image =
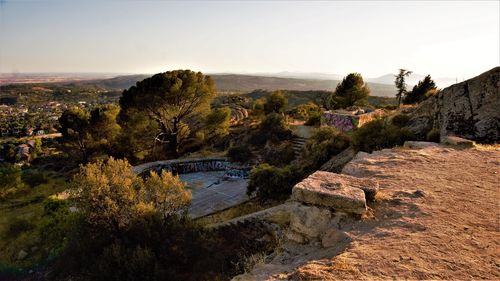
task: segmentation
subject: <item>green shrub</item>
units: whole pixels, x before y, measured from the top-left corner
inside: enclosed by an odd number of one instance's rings
[[[252,157],[253,156],[251,151],[248,146],[249,145],[236,145],[238,146],[233,146],[228,149],[227,156],[230,160],[232,162],[245,163],[249,161]]]
[[[321,124],[321,114],[319,113],[315,113],[317,114],[311,114],[308,118],[304,124],[304,125],[311,126],[320,126]]]
[[[293,143],[286,141],[278,145],[267,145],[263,152],[263,161],[272,165],[277,166],[282,166],[287,165],[295,159],[295,152],[293,148]]]
[[[277,200],[283,200],[289,197],[293,187],[302,177],[302,173],[294,168],[294,166],[288,166],[280,168],[265,163],[253,168],[250,174],[250,178],[246,193],[250,195],[254,193],[260,201]]]
[[[8,164],[0,164],[0,200],[6,198],[11,195],[16,193],[25,187],[22,181],[22,171],[20,167],[14,165]]]
[[[24,170],[22,174],[22,180],[31,187],[35,187],[41,184],[47,183],[48,179],[46,174],[40,171],[36,170],[30,170],[32,169],[28,170]]]
[[[14,238],[21,234],[21,233],[34,229],[35,225],[29,220],[24,218],[20,218],[16,217],[17,218],[12,218],[8,223],[6,230],[5,236],[8,238]]]
[[[400,114],[393,117],[391,123],[392,121],[392,124],[400,128],[405,127],[408,123],[410,119],[410,118],[408,115]]]
[[[415,138],[413,134],[405,128],[400,128],[392,124],[388,124],[385,119],[377,119],[368,123],[354,131],[352,136],[353,146],[357,151],[363,151],[371,153],[372,151],[402,145],[407,140],[414,140]]]
[[[305,147],[304,160],[310,164],[307,170],[316,170],[323,164],[329,160],[335,155],[336,155],[350,146],[350,138],[344,133],[332,127],[325,126],[315,130],[307,142]]]
[[[436,128],[433,128],[427,133],[426,138],[427,141],[439,143],[440,141],[440,130]]]
[[[261,123],[258,130],[253,133],[250,138],[250,143],[257,146],[264,146],[267,142],[278,143],[282,141],[290,139],[292,135],[291,131],[288,126],[283,115],[276,113],[269,113],[264,119]]]

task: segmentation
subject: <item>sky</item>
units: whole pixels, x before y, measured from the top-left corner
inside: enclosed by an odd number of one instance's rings
[[[101,72],[124,73],[155,73],[175,69],[190,69],[209,73],[224,72],[238,73],[313,72],[344,74],[357,71],[368,78],[396,72],[400,68],[410,69],[416,73],[431,74],[435,77],[471,78],[500,64],[500,1],[241,1],[213,1],[67,0],[0,0],[0,72]]]

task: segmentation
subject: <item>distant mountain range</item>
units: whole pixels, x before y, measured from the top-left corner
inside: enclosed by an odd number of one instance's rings
[[[333,91],[338,83],[343,79],[342,75],[335,74],[315,73],[282,72],[278,73],[266,73],[244,74],[218,73],[208,74],[214,79],[218,92],[248,92],[259,89],[264,90],[292,90],[299,91],[318,90]],[[58,73],[48,74],[27,73],[25,74],[0,74],[0,85],[24,83],[74,83],[84,85],[94,85],[105,89],[114,90],[121,90],[126,89],[134,85],[138,81],[151,76],[150,74],[125,75],[109,74],[83,74],[77,73],[71,74],[67,73],[59,74]],[[375,78],[366,78],[365,80],[371,90],[371,95],[376,96],[394,96],[396,90],[394,86],[394,74],[388,74]],[[439,88],[443,88],[456,82],[454,79],[446,78],[435,79]],[[414,85],[424,78],[424,75],[416,74],[412,74],[407,79],[407,84]]]

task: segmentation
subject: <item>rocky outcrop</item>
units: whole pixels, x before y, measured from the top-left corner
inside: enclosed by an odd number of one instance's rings
[[[496,143],[500,138],[500,67],[495,68],[469,80],[453,85],[444,89],[436,96],[430,98],[423,102],[410,114],[412,117],[408,126],[412,132],[418,136],[422,137],[430,126],[440,129],[441,136],[448,136],[453,135],[483,143]]]
[[[337,155],[333,156],[331,159],[321,166],[319,170],[322,171],[332,172],[337,173],[341,173],[342,169],[347,163],[353,159],[356,154],[356,153],[352,147],[349,147]]]
[[[292,194],[292,199],[299,202],[324,207],[331,208],[338,212],[358,214],[363,214],[366,210],[366,198],[373,199],[378,188],[377,183],[369,179],[362,179],[350,176],[321,171],[317,171],[293,187]]]

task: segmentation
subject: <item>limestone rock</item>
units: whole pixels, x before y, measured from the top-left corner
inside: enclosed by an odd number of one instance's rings
[[[307,240],[311,240],[319,238],[322,233],[328,228],[329,228],[332,216],[331,212],[327,209],[320,208],[313,206],[308,206],[302,205],[292,210],[291,209],[290,224],[290,230],[296,233],[304,236]]]
[[[347,243],[352,241],[352,239],[349,235],[344,232],[334,228],[328,231],[322,236],[322,240],[321,240],[323,248],[332,247],[343,243]]]
[[[494,143],[499,141],[500,137],[500,67],[496,67],[478,76],[463,82],[452,85],[440,91],[438,95],[430,98],[421,103],[417,108],[412,111],[409,128],[413,132],[418,134],[422,137],[421,133],[426,126],[432,126],[440,129],[441,136],[452,135],[476,141],[482,143]]]
[[[418,116],[410,119],[407,124],[406,127],[411,133],[413,133],[418,140],[425,140],[428,132],[432,129],[433,125],[433,121],[431,117],[427,116]]]
[[[350,161],[353,159],[356,154],[353,148],[349,147],[337,155],[332,157],[331,159],[321,166],[319,170],[324,171],[330,172],[339,173],[341,172],[343,167]]]
[[[367,179],[363,179],[345,175],[321,171],[317,171],[305,179],[294,186],[292,192],[292,199],[299,202],[332,208],[336,210],[349,213],[362,214],[366,211],[366,202],[364,188],[372,197],[378,188],[374,182]]]
[[[473,141],[469,140],[454,136],[444,136],[441,138],[441,142],[442,144],[456,146],[466,148],[474,147],[475,143]]]
[[[438,147],[439,145],[439,144],[432,142],[414,141],[405,141],[403,147],[413,149],[422,149],[432,147]]]

